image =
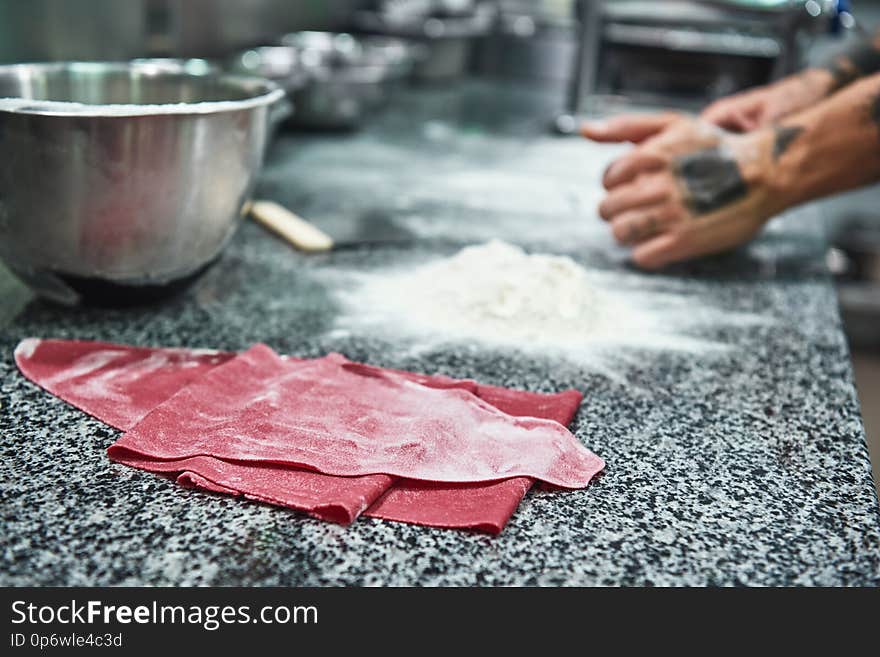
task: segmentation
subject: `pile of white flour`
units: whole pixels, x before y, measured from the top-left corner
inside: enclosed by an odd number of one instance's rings
[[[518,247],[497,240],[480,245],[467,247],[452,257],[437,260],[405,270],[394,270],[359,275],[359,284],[339,293],[346,312],[337,322],[337,331],[344,334],[352,329],[368,328],[386,335],[405,335],[417,338],[422,347],[440,342],[479,343],[539,352],[591,350],[600,345],[628,345],[680,348],[691,348],[693,340],[664,333],[655,317],[619,291],[595,285],[596,272],[589,272],[569,257],[543,254],[528,254]]]

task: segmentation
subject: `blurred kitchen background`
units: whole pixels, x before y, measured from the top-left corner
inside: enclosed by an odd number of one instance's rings
[[[563,131],[575,125],[571,117],[591,111],[619,111],[635,104],[672,105],[694,111],[713,98],[778,78],[811,62],[820,61],[869,29],[880,26],[880,0],[0,0],[0,63],[56,60],[125,60],[134,58],[200,58],[192,65],[233,67],[277,78],[292,94],[301,92],[310,76],[294,75],[296,66],[306,63],[308,52],[330,48],[335,59],[320,75],[368,82],[373,72],[365,50],[348,38],[323,38],[303,31],[334,31],[404,40],[408,60],[394,47],[400,43],[373,40],[386,59],[401,58],[392,82],[396,84],[453,85],[466,76],[484,76],[521,82],[558,97],[558,113],[547,122]],[[842,196],[823,202],[827,210],[830,268],[835,273],[876,473],[880,463],[880,188]],[[352,85],[339,95],[335,89],[320,102],[331,103],[330,111],[316,106],[313,121],[329,117],[337,122],[309,127],[354,129],[376,103],[352,102]],[[293,45],[303,62],[289,60]],[[328,81],[312,73],[312,85]]]

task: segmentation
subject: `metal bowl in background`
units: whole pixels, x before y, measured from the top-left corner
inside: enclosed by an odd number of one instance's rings
[[[264,46],[246,50],[236,55],[229,63],[230,72],[262,77],[272,80],[287,92],[291,93],[305,86],[308,80],[307,72],[302,65],[300,55],[296,49],[286,46]]]
[[[126,301],[155,296],[176,283],[194,278],[217,257],[237,227],[243,205],[251,193],[262,159],[267,136],[269,108],[285,94],[274,83],[261,79],[211,74],[195,75],[149,64],[58,63],[0,66],[0,150],[7,162],[0,169],[0,256],[15,273],[42,295],[66,303],[88,300]]]
[[[297,49],[303,66],[309,72],[310,84],[293,101],[302,104],[302,115],[293,121],[301,125],[322,128],[355,128],[367,114],[387,102],[390,89],[387,83],[392,73],[391,62],[378,50],[369,46],[365,40],[344,32],[326,32],[304,31],[290,33],[281,37],[281,43]]]
[[[392,90],[397,88],[409,80],[417,66],[426,60],[429,55],[429,50],[427,46],[414,40],[377,35],[366,35],[358,37],[363,46],[365,58],[379,64],[384,68],[386,84]]]
[[[342,32],[303,31],[284,35],[280,43],[296,48],[300,54],[301,62],[318,86],[322,87],[331,82],[345,83],[352,87],[350,96],[363,98],[365,111],[371,110],[384,104],[398,85],[410,76],[420,52],[418,45],[399,38],[375,36],[357,36]],[[312,90],[314,96],[322,95],[323,88]],[[322,105],[321,112],[326,114],[326,110]]]
[[[330,68],[342,69],[364,67],[378,69],[388,89],[392,89],[408,78],[416,65],[428,57],[428,50],[424,45],[409,39],[376,35],[353,35],[348,33],[332,32],[305,31],[287,34],[281,38],[281,43],[298,49],[304,67]]]
[[[361,42],[351,34],[343,32],[311,31],[301,31],[287,34],[280,38],[280,44],[296,49],[300,56],[301,62],[306,66],[340,66],[357,65],[363,62],[363,47]]]
[[[276,82],[287,92],[294,108],[288,122],[290,126],[320,130],[347,130],[359,127],[371,111],[382,105],[388,98],[394,83],[404,78],[412,68],[414,53],[405,42],[398,40],[357,38],[347,33],[306,31],[288,34],[281,38],[278,45],[253,48],[235,56],[231,63],[232,71],[263,76]]]
[[[343,73],[331,67],[315,65],[307,67],[303,64],[300,51],[294,47],[281,45],[252,48],[238,55],[230,62],[230,71],[260,76],[276,82],[286,93],[293,110],[286,118],[286,125],[300,128],[330,130],[343,130],[352,129],[360,125],[370,107],[369,99],[377,94],[381,88],[377,72],[375,78],[358,79],[356,73],[347,70]]]
[[[309,84],[292,96],[296,110],[292,118],[293,124],[303,127],[328,130],[353,129],[360,126],[372,110],[382,105],[387,99],[384,69],[379,65],[358,65],[354,66],[315,66],[309,68]]]

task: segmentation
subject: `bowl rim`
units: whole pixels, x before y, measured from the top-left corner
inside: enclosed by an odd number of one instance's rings
[[[166,63],[158,67],[148,60],[123,62],[99,62],[77,61],[21,63],[0,65],[0,75],[30,70],[49,73],[80,69],[86,71],[117,73],[127,73],[138,72],[147,77],[167,77],[201,79],[211,78],[250,93],[250,88],[254,88],[254,95],[243,99],[193,102],[139,104],[90,104],[71,101],[37,100],[16,96],[0,96],[0,112],[34,115],[52,116],[89,117],[99,118],[166,115],[203,115],[252,109],[273,104],[285,96],[284,90],[273,81],[262,77],[233,74],[224,72],[204,73],[187,72],[183,67],[178,71],[170,71]]]

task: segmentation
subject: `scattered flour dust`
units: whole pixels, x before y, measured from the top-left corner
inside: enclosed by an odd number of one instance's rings
[[[339,294],[348,312],[338,319],[337,330],[343,334],[359,328],[378,328],[387,333],[412,335],[423,348],[450,341],[516,348],[522,351],[579,353],[617,345],[685,350],[718,349],[722,346],[674,333],[667,320],[648,310],[648,299],[640,299],[637,293],[616,289],[598,273],[589,271],[567,256],[530,254],[515,246],[495,240],[485,244],[467,247],[452,257],[437,260],[410,269],[360,274],[360,284]]]

